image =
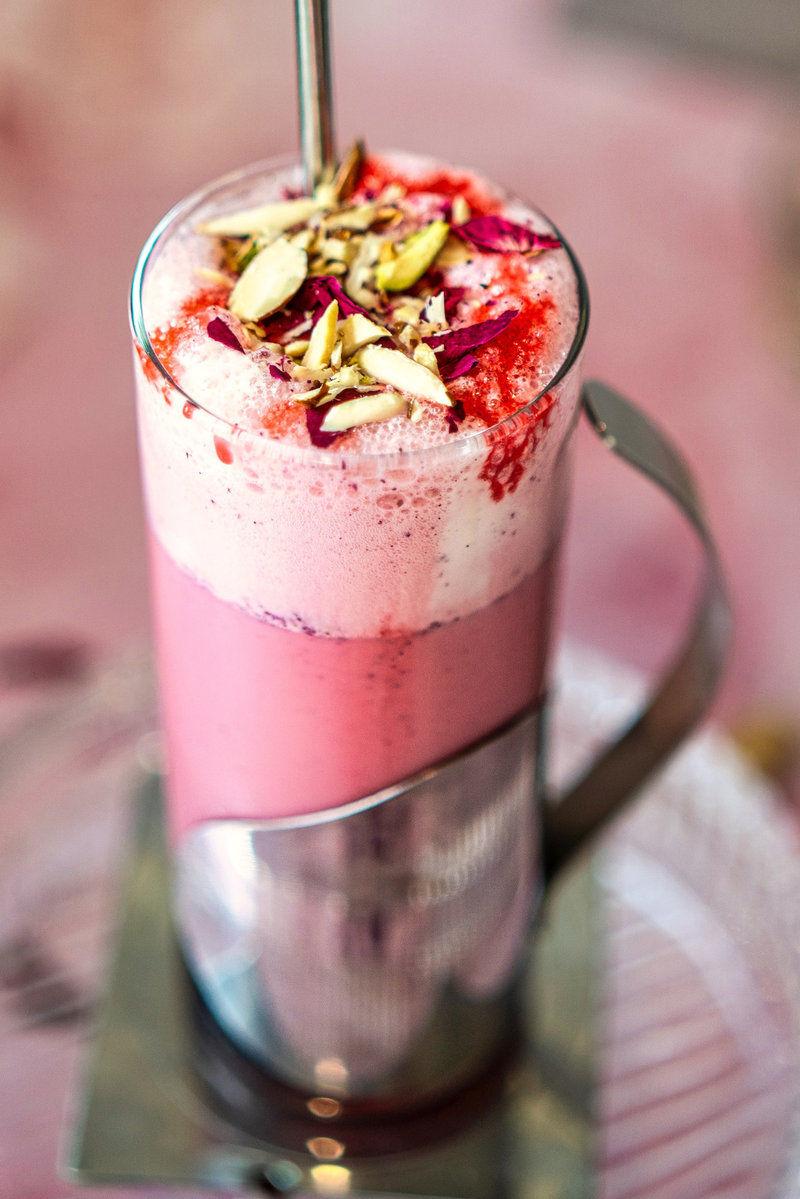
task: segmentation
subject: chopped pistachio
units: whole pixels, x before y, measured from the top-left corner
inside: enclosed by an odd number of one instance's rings
[[[230,296],[228,306],[230,311],[244,320],[256,320],[279,309],[293,296],[305,279],[307,272],[307,257],[305,251],[284,238],[278,238],[255,256],[239,278]]]
[[[309,390],[295,394],[291,397],[294,402],[307,404],[312,401],[317,402],[325,398],[327,391],[326,385],[324,382],[319,385]]]
[[[332,262],[339,262],[349,265],[355,257],[358,250],[358,244],[351,240],[333,237],[328,237],[320,243],[318,248],[321,256]]]
[[[356,302],[367,308],[372,301],[374,296],[368,285],[372,281],[375,264],[378,260],[381,242],[380,238],[373,234],[368,234],[364,238],[349,269],[344,286],[348,296]]]
[[[375,345],[368,345],[359,351],[357,361],[362,370],[380,382],[396,388],[412,396],[428,399],[435,403],[452,407],[452,400],[440,378],[425,366],[409,358],[401,351]]]
[[[343,357],[348,358],[363,346],[379,340],[387,335],[387,330],[383,327],[360,313],[351,313],[341,324],[341,332],[343,348]]]
[[[406,324],[401,327],[397,333],[397,338],[401,344],[408,349],[413,351],[418,344],[420,344],[421,336],[419,329],[415,324]]]
[[[449,227],[445,221],[438,220],[430,223],[426,228],[410,236],[403,244],[402,248],[396,258],[389,262],[380,262],[375,274],[377,284],[381,290],[392,291],[401,291],[413,285],[425,272],[435,259],[448,237]]]
[[[358,368],[352,365],[347,365],[339,368],[332,374],[328,382],[328,389],[331,394],[346,389],[360,386],[363,382],[364,377],[358,369]]]
[[[243,243],[228,243],[232,246],[236,245],[238,247],[233,251],[230,261],[232,268],[237,274],[241,274],[264,245],[258,238],[250,238]]]
[[[266,204],[216,218],[206,222],[200,226],[200,231],[208,235],[222,237],[267,236],[275,236],[297,225],[304,224],[313,216],[324,208],[325,204],[314,198],[302,197],[297,199]]]
[[[339,306],[337,301],[333,300],[328,305],[314,327],[306,350],[303,358],[303,365],[312,369],[327,367],[330,362],[330,355],[336,341]]]
[[[337,201],[332,182],[328,180],[323,180],[317,186],[314,191],[314,198],[320,205],[323,210],[329,209],[335,206]]]
[[[310,228],[305,228],[291,235],[290,239],[293,244],[299,246],[308,253],[311,252],[319,236],[317,230]]]
[[[322,257],[318,257],[312,263],[310,267],[309,273],[313,275],[318,274],[327,274],[337,276],[344,276],[347,272],[347,267],[345,263],[336,261],[329,261]]]
[[[403,214],[399,208],[392,206],[382,206],[377,212],[374,224],[384,230],[398,224],[403,218]]]
[[[401,414],[407,410],[408,402],[403,395],[395,391],[383,391],[372,394],[360,396],[344,401],[330,408],[321,423],[321,429],[326,432],[340,432],[359,425],[384,421]]]
[[[308,367],[302,364],[297,364],[291,365],[290,372],[293,379],[300,381],[313,381],[317,383],[327,382],[332,373],[331,369],[326,367]]]
[[[378,252],[378,263],[382,265],[394,262],[398,256],[398,250],[392,242],[387,240],[380,241]]]
[[[415,297],[406,297],[402,303],[397,305],[392,308],[391,313],[392,319],[398,323],[409,324],[416,324],[420,316],[423,306],[423,302]]]

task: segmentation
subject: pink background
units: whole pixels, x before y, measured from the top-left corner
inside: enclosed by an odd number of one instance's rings
[[[731,664],[716,710],[719,721],[777,746],[782,782],[798,795],[794,751],[800,727],[800,539],[796,533],[800,488],[800,162],[796,88],[756,72],[571,32],[559,0],[499,0],[481,5],[455,0],[339,0],[333,5],[339,144],[363,134],[370,144],[416,149],[476,167],[535,202],[558,222],[584,262],[594,303],[587,366],[636,399],[674,435],[699,475],[732,587],[738,629]],[[292,10],[289,0],[145,0],[135,6],[123,0],[21,0],[4,11],[0,69],[0,734],[27,710],[36,676],[71,672],[84,654],[101,665],[148,644],[147,588],[134,427],[126,294],[136,256],[152,225],[175,200],[213,175],[297,145]],[[641,667],[658,663],[669,649],[693,579],[693,550],[662,501],[627,476],[583,430],[563,621],[566,631]],[[15,1152],[15,1197],[60,1195],[52,1163],[62,1095],[18,1110],[18,1130],[0,1137],[0,1151]],[[52,1049],[31,1035],[17,1045],[19,1077],[46,1080]],[[26,811],[6,803],[3,836],[22,829]]]

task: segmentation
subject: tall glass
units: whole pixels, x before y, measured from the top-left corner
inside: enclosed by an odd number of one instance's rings
[[[425,448],[365,455],[294,445],[250,429],[180,388],[171,375],[169,335],[155,339],[161,271],[181,271],[181,239],[210,216],[261,202],[286,164],[249,168],[193,195],[169,214],[150,237],[137,267],[132,302],[141,455],[149,525],[158,666],[168,757],[167,795],[170,837],[181,880],[177,917],[190,970],[233,1038],[292,1082],[311,1088],[320,1082],[321,1061],[356,1095],[399,1068],[428,1030],[444,991],[459,990],[467,1006],[508,993],[540,882],[532,871],[538,835],[532,794],[503,791],[501,780],[525,758],[529,774],[539,772],[538,715],[546,697],[560,550],[570,482],[571,436],[577,417],[587,298],[580,268],[569,250],[576,318],[566,356],[552,379],[519,412],[491,428]],[[353,1008],[360,993],[353,971],[375,969],[375,955],[354,946],[346,915],[359,905],[366,938],[394,946],[380,960],[406,979],[402,995],[366,1035],[371,1018],[361,1013],[358,1052],[338,1044],[328,1019],[332,1006]],[[227,1018],[207,972],[220,969],[220,953],[232,972],[269,973],[278,1033],[262,1036],[291,1046],[292,1065],[273,1047],[260,1052],[259,1017]],[[495,738],[514,761],[470,770],[481,786],[455,821],[456,800],[429,799],[415,807],[408,783],[456,758],[463,762]],[[385,878],[371,883],[381,894],[355,896],[353,878],[364,874],[364,857],[402,881],[402,898],[391,900]],[[298,905],[275,897],[275,878],[291,868],[294,891],[312,871],[314,896]],[[447,907],[460,913],[443,946],[430,950],[431,925]],[[233,939],[250,938],[234,967],[230,940],[221,948],[220,903]],[[314,838],[313,848],[295,855],[286,836],[295,828]],[[331,981],[331,942],[347,961],[346,980]],[[350,836],[347,819],[371,811],[369,832]],[[321,954],[327,978],[314,989]]]

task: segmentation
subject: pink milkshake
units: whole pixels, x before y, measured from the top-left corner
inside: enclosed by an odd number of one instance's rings
[[[545,218],[473,175],[402,154],[361,160],[355,155],[336,181],[310,198],[299,194],[296,168],[252,169],[193,196],[163,222],[143,256],[134,290],[140,437],[151,544],[162,707],[168,748],[170,821],[174,837],[205,820],[287,817],[338,807],[385,788],[460,751],[542,701],[545,691],[559,547],[569,482],[568,447],[577,407],[579,371],[572,369],[583,337],[582,287],[574,261]]]

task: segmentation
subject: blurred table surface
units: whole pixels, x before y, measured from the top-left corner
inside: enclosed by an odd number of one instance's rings
[[[489,8],[442,0],[375,6],[364,0],[338,0],[333,7],[339,142],[364,135],[369,145],[412,148],[479,169],[548,211],[570,239],[586,269],[594,306],[586,366],[637,400],[675,437],[699,476],[732,588],[738,634],[715,716],[767,745],[789,793],[799,790],[793,754],[800,723],[800,639],[797,635],[800,547],[795,525],[800,496],[800,144],[796,121],[798,87],[793,78],[593,34],[572,27],[559,0],[500,0]],[[246,161],[292,150],[297,144],[291,5],[248,0],[142,3],[29,0],[5,15],[0,65],[0,733],[24,720],[47,684],[148,644],[147,583],[136,454],[126,292],[138,250],[158,217],[187,190]],[[668,652],[695,576],[692,549],[660,499],[636,484],[582,431],[563,605],[569,633],[639,667],[652,667]]]

